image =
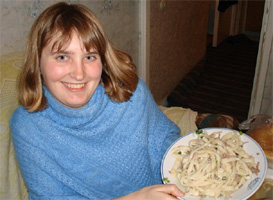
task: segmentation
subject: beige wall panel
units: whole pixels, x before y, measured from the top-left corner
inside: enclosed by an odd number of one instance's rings
[[[190,0],[188,1],[165,1],[165,7],[160,7],[160,1],[151,1],[150,8],[150,55],[149,78],[149,83],[150,89],[157,103],[161,102],[174,88],[183,77],[204,57],[206,49],[206,44],[208,25],[209,1],[200,1]]]

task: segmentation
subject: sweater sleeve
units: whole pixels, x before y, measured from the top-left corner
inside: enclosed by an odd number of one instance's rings
[[[164,155],[166,151],[174,141],[176,141],[180,136],[180,131],[178,127],[171,121],[167,118],[157,105],[154,106],[154,111],[150,111],[153,112],[155,117],[153,118],[155,119],[150,122],[150,151],[152,156],[152,160],[154,164],[154,171],[156,172],[155,176],[161,180],[160,169],[161,162]]]
[[[159,107],[156,105],[154,109],[155,120],[150,123],[152,123],[150,127],[154,129],[150,131],[154,134],[150,135],[155,138],[151,139],[158,142],[158,144],[153,144],[154,148],[158,148],[158,153],[160,157],[161,160],[166,151],[171,145],[173,142],[177,140],[180,136],[180,130],[176,124],[168,119],[165,114],[161,111]]]
[[[153,166],[153,171],[155,172],[155,176],[156,180],[161,181],[160,174],[160,165],[164,154],[170,145],[176,140],[180,137],[180,131],[176,124],[169,120],[166,115],[162,112],[154,100],[152,95],[145,84],[140,79],[140,84],[139,89],[135,92],[142,96],[142,100],[141,104],[144,105],[145,114],[148,115],[147,119],[148,127],[148,131],[149,149],[151,162]]]

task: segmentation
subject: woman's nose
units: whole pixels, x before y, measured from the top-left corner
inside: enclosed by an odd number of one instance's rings
[[[71,74],[71,76],[75,79],[79,81],[84,79],[85,75],[84,67],[84,63],[81,61],[77,61],[79,62],[74,62],[73,64],[73,68]]]

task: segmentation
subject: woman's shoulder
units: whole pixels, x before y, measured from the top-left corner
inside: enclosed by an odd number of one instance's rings
[[[17,117],[21,118],[21,116],[25,116],[29,113],[28,112],[21,104],[19,107],[15,109],[11,117],[11,119],[17,118],[15,119],[19,118]]]
[[[150,92],[147,85],[142,78],[139,78],[137,87],[135,93],[142,93],[140,94],[146,93],[150,93]]]
[[[153,102],[154,102],[153,96],[152,95],[148,87],[144,81],[140,78],[139,79],[138,84],[136,90],[133,94],[129,102],[133,103],[134,105],[138,105],[138,106]]]
[[[37,114],[36,112],[32,113],[28,112],[29,111],[22,106],[19,106],[13,113],[10,119],[10,125],[13,126],[19,126],[23,124],[26,125],[33,121],[37,118]]]

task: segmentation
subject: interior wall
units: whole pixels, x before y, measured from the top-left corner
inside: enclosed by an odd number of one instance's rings
[[[248,1],[247,9],[246,22],[245,27],[245,31],[253,32],[257,32],[260,33],[262,25],[263,14],[264,12],[264,7],[265,1],[263,0],[251,0],[253,1]]]
[[[210,1],[166,1],[150,1],[150,53],[149,60],[150,58],[149,73],[149,87],[157,103],[159,103],[168,96],[168,95],[185,75],[204,57],[206,50],[206,44],[208,27],[209,7]]]
[[[216,4],[215,0],[210,0],[209,12],[208,27],[208,34],[213,35],[214,27],[215,10],[215,4]]]
[[[129,1],[111,0],[99,1],[73,0],[65,0],[63,1],[82,4],[91,9],[100,21],[106,33],[111,41],[120,49],[130,54],[138,67],[139,63],[139,10],[139,1]],[[14,52],[24,51],[28,34],[33,23],[37,17],[44,9],[53,4],[59,2],[59,0],[42,1],[32,0],[20,0],[4,1],[0,0],[0,54],[3,55]]]

